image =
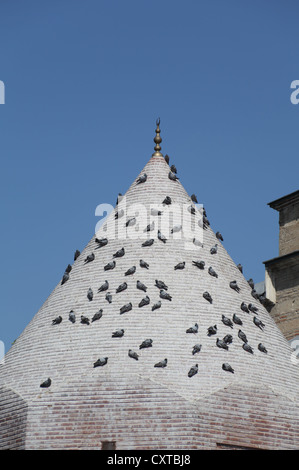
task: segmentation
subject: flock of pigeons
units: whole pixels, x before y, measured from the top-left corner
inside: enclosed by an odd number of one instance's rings
[[[250,354],[254,354],[253,348],[249,345],[246,335],[240,328],[243,324],[240,317],[234,312],[232,319],[222,314],[222,323],[229,328],[233,329],[234,325],[239,325],[238,337],[242,342],[242,348]],[[168,286],[161,280],[155,279],[155,285],[159,291],[160,300],[153,304],[151,310],[154,311],[161,308],[162,304],[161,300],[173,301],[168,291]],[[253,323],[262,330],[265,326],[257,316],[258,308],[251,303],[241,302],[240,307],[241,311],[253,315]],[[104,266],[104,272],[115,269],[117,259],[125,256],[125,248],[123,247],[113,254],[113,260]],[[91,319],[81,314],[80,320],[81,324],[89,325],[101,319],[103,315],[103,309],[99,309]],[[223,339],[217,337],[216,346],[225,350],[229,350],[229,346],[233,341],[232,334],[226,334]],[[105,293],[105,300],[111,304],[113,299],[108,279],[98,289],[98,293]],[[72,266],[68,265],[62,277],[61,285],[65,284],[70,278]],[[199,225],[206,229],[210,224],[204,209]],[[150,337],[139,344],[139,349],[149,348],[153,346],[153,341]],[[94,238],[98,249],[107,245],[109,241],[107,238]],[[252,296],[263,303],[263,299],[255,292],[253,280],[249,278],[248,283],[252,290]],[[133,304],[129,302],[121,307],[119,313],[123,315],[133,309]],[[92,366],[97,367],[106,366],[109,357],[101,357]],[[179,179],[176,175],[177,171],[173,164],[168,175],[170,180],[175,181]],[[122,338],[126,332],[123,328],[112,332],[112,338]],[[209,337],[217,335],[217,324],[208,327],[207,333]],[[139,309],[150,304],[150,299],[147,294],[138,304]],[[241,290],[236,281],[234,280],[229,283],[229,287],[239,294]],[[192,261],[192,265],[201,270],[205,269],[205,261]],[[126,281],[116,288],[116,294],[123,292],[129,287]],[[198,362],[188,372],[189,379],[198,373]],[[146,293],[148,287],[137,279],[136,288]],[[153,366],[161,369],[167,367],[167,358],[165,358]],[[198,324],[187,329],[185,333],[197,335],[198,331]],[[135,360],[139,360],[139,353],[130,349],[127,356]],[[209,292],[205,291],[202,295],[205,300],[212,305],[213,299]],[[232,366],[228,363],[222,363],[222,370],[234,373]],[[197,343],[193,346],[192,355],[198,354],[202,348],[201,344]],[[174,266],[174,270],[182,270],[186,268],[186,262],[182,261]],[[132,276],[136,271],[136,266],[132,266],[123,275],[127,277]],[[93,252],[84,259],[84,265],[94,261],[95,256]],[[148,175],[144,174],[137,179],[136,184],[145,184]],[[149,264],[141,258],[138,263],[142,269],[149,269]],[[94,293],[90,287],[87,292],[87,298],[90,303],[94,299]],[[156,239],[152,238],[142,243],[142,247],[152,246]],[[158,229],[157,238],[163,243],[167,243],[167,239]],[[76,323],[75,312],[71,310],[68,318],[71,323]],[[218,278],[217,272],[210,266],[207,273],[213,277]],[[58,316],[51,321],[54,326],[62,323],[62,317]],[[39,386],[47,389],[51,384],[51,379],[49,378]],[[257,346],[260,352],[267,354],[267,348],[261,343]],[[211,255],[217,255],[218,249],[218,242],[210,250]],[[136,224],[135,216],[126,222],[127,227]],[[173,201],[167,195],[162,204],[169,205]],[[153,208],[151,214],[159,216],[163,213]],[[149,224],[144,231],[150,231],[154,230],[154,224]],[[216,240],[224,241],[220,232],[216,232]],[[181,225],[172,228],[171,233],[181,230]],[[80,256],[80,250],[75,250],[74,261]],[[115,211],[115,219],[121,217],[120,211]],[[192,202],[198,202],[194,193],[191,197]],[[190,205],[190,212],[195,214],[195,207]],[[169,165],[169,158],[166,154],[165,159]],[[117,205],[123,195],[119,194]],[[203,246],[194,239],[195,244]],[[242,266],[238,265],[239,269],[242,273]]]

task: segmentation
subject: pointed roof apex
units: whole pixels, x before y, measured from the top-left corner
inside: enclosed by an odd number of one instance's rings
[[[159,117],[156,121],[156,131],[155,129],[156,135],[154,139],[153,139],[155,143],[156,144],[154,148],[155,152],[151,155],[154,156],[162,156],[163,158],[163,154],[160,152],[161,148],[160,144],[162,141],[162,139],[160,135],[160,129],[159,127],[160,123],[160,119]]]

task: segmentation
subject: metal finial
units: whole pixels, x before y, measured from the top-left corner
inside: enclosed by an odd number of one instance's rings
[[[154,149],[156,151],[151,155],[154,156],[162,156],[164,155],[160,152],[161,148],[160,143],[162,142],[162,138],[160,136],[160,127],[159,129],[160,123],[160,119],[159,117],[156,121],[156,131],[155,129],[156,135],[154,139],[153,139],[156,145],[155,145]]]

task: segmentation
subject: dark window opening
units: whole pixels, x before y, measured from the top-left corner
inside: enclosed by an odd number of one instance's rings
[[[103,441],[101,442],[102,446],[102,450],[115,450],[116,448],[116,442],[114,441]]]

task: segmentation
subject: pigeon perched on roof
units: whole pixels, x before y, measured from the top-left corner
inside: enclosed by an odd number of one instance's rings
[[[154,239],[149,239],[147,240],[141,244],[143,245],[141,246],[145,247],[153,245],[154,241]]]
[[[98,247],[102,247],[107,245],[108,244],[108,240],[107,238],[103,238],[101,239],[95,238],[95,242],[97,243]]]
[[[211,336],[217,333],[217,325],[213,325],[215,326],[210,326],[207,331],[208,331],[207,336]]]
[[[168,175],[169,179],[173,181],[175,181],[179,180],[179,179],[171,170]]]
[[[161,301],[159,301],[155,303],[152,307],[152,311],[156,310],[160,308],[161,308]]]
[[[76,250],[74,254],[74,261],[78,260],[77,259],[80,255],[80,251],[78,250]]]
[[[61,323],[62,322],[62,318],[63,317],[60,316],[56,317],[56,318],[52,320],[52,325],[56,325]]]
[[[69,321],[72,321],[70,322],[75,323],[76,321],[76,317],[72,309],[69,314]]]
[[[186,333],[194,333],[194,334],[198,332],[198,325],[196,322],[195,325],[191,327],[189,327],[186,331]]]
[[[205,262],[203,261],[192,261],[192,264],[202,270],[203,270],[205,266]]]
[[[218,275],[212,267],[209,267],[208,272],[212,277],[218,278]]]
[[[222,320],[223,324],[232,328],[233,328],[233,323],[229,318],[224,315],[222,315]]]
[[[137,280],[136,285],[137,289],[141,290],[145,292],[147,291],[147,288],[141,281]]]
[[[106,271],[114,269],[116,265],[116,263],[117,262],[113,261],[111,262],[110,262],[104,266],[104,270]]]
[[[231,364],[225,363],[222,364],[222,368],[225,372],[226,371],[233,373],[234,373],[234,369],[229,365]]]
[[[237,267],[242,274],[243,272],[243,266],[239,263],[237,266]]]
[[[103,312],[103,310],[101,309],[93,315],[91,322],[94,322],[102,318]]]
[[[263,332],[263,328],[265,327],[265,324],[255,316],[254,315],[253,321],[256,326],[258,326]]]
[[[167,365],[167,358],[165,358],[165,359],[155,364],[154,367],[159,368],[165,368]]]
[[[234,313],[232,320],[233,318],[233,321],[234,323],[239,325],[243,325],[243,323],[241,319],[235,314]]]
[[[212,254],[216,254],[218,250],[218,244],[216,244],[210,249],[210,253]]]
[[[123,248],[119,249],[121,250],[115,251],[117,252],[113,254],[113,258],[118,258],[124,256],[125,252],[125,249]]]
[[[246,302],[242,302],[240,307],[241,309],[242,310],[247,313],[249,313],[249,310],[246,304],[244,303]]]
[[[95,257],[94,253],[92,253],[86,257],[84,261],[85,263],[86,264],[93,261],[95,258]]]
[[[149,269],[149,264],[143,260],[141,258],[140,263],[140,267],[147,269]]]
[[[168,287],[163,281],[159,280],[155,280],[155,286],[160,289],[167,290],[168,290]]]
[[[115,331],[112,334],[112,338],[119,338],[123,336],[124,334],[124,329],[119,329]]]
[[[116,201],[116,205],[118,205],[124,197],[121,193],[119,193]]]
[[[155,208],[151,208],[151,215],[156,216],[160,216],[162,215],[162,211],[159,210]]]
[[[153,340],[151,339],[147,339],[145,340],[140,344],[139,349],[142,349],[152,347]]]
[[[248,283],[252,290],[253,288],[254,290],[254,282],[252,278],[251,278],[247,280]]]
[[[174,268],[174,270],[180,270],[185,268],[185,262],[181,262],[177,264]]]
[[[162,203],[162,204],[169,205],[172,203],[172,199],[168,196],[166,196]]]
[[[155,222],[153,220],[151,223],[147,225],[147,226],[144,230],[144,232],[148,232],[154,230],[155,226]]]
[[[175,226],[171,229],[171,233],[177,233],[181,231],[182,229],[182,225],[177,225]]]
[[[162,231],[158,230],[157,235],[158,239],[164,243],[166,243],[167,239],[166,238],[161,232]]]
[[[65,284],[69,279],[69,274],[66,272],[65,272],[62,278],[61,285]]]
[[[169,164],[169,157],[167,153],[164,158],[167,164]]]
[[[221,233],[218,231],[216,233],[216,238],[221,241],[223,241],[223,237]]]
[[[93,292],[91,288],[89,288],[87,293],[87,297],[89,301],[92,301],[93,299]]]
[[[170,168],[171,172],[177,174],[177,169],[173,163]]]
[[[213,300],[212,302],[212,298],[210,294],[208,293],[210,292],[205,291],[203,294],[203,296],[208,302],[212,304]]]
[[[198,202],[197,198],[195,194],[193,194],[191,195],[191,199],[194,203],[198,203]]]
[[[228,334],[223,338],[223,341],[227,344],[231,344],[233,342],[233,338],[232,335]]]
[[[128,355],[129,357],[134,359],[137,360],[138,360],[139,356],[138,354],[130,349],[129,348]]]
[[[102,292],[108,290],[109,288],[109,283],[106,279],[104,283],[105,284],[102,284],[98,290],[98,292]]]
[[[72,269],[72,267],[69,263],[66,269],[65,268],[65,273],[70,273]]]
[[[210,223],[207,217],[203,214],[202,220],[203,222],[203,228],[206,229],[207,229],[208,226],[210,226]]]
[[[198,364],[195,364],[197,365],[191,367],[188,373],[188,377],[190,378],[197,374],[198,372]]]
[[[124,211],[125,210],[121,209],[115,213],[115,220],[120,219],[122,216],[123,218],[124,212]]]
[[[258,344],[258,349],[262,352],[267,354],[268,351],[267,350],[265,346],[261,343]]]
[[[125,227],[134,226],[136,223],[136,219],[137,218],[133,217],[129,219],[128,219],[125,225],[127,226]]]
[[[251,353],[249,354],[253,354],[253,350],[251,346],[247,343],[243,343],[242,347],[245,351]]]
[[[229,284],[229,285],[231,288],[232,289],[239,293],[240,291],[240,289],[238,285],[236,280],[232,281]]]
[[[147,178],[147,174],[145,173],[139,177],[136,182],[136,184],[141,184],[146,182]]]
[[[105,357],[101,358],[99,358],[94,364],[94,368],[97,367],[106,365],[108,361],[108,357],[103,358]]]
[[[105,299],[108,303],[112,303],[112,296],[110,292],[107,292],[106,297],[105,295]]]
[[[172,299],[172,297],[167,292],[162,289],[161,291],[160,289],[160,297],[163,299],[171,301]]]
[[[195,238],[193,238],[193,244],[196,246],[202,247],[202,249],[204,245],[203,244],[201,241]]]
[[[245,333],[241,330],[239,330],[238,333],[238,337],[245,343],[249,342],[248,341]]]
[[[120,308],[120,314],[123,314],[130,311],[131,309],[132,311],[132,304],[131,302],[127,304],[126,304]]]
[[[149,296],[146,296],[146,297],[142,299],[138,305],[139,308],[140,306],[140,308],[144,306],[149,304],[150,303],[150,299]]]
[[[52,382],[50,378],[47,378],[45,381],[40,384],[41,389],[42,388],[46,388],[50,387]]]
[[[89,318],[83,315],[81,315],[81,320],[79,321],[83,324],[89,325],[90,323]]]
[[[121,286],[120,284],[116,290],[116,293],[119,293],[127,289],[127,283],[125,282],[121,284]]]
[[[136,266],[132,266],[132,267],[128,269],[125,273],[125,276],[131,275],[135,273],[136,270]]]
[[[228,350],[228,346],[226,342],[223,340],[219,340],[221,339],[217,338],[216,343],[216,345],[220,348],[227,350]]]
[[[187,210],[192,214],[190,215],[195,215],[196,211],[194,207],[195,206],[190,205],[191,206],[188,206]]]
[[[252,289],[251,293],[252,297],[256,299],[257,300],[259,300],[259,295],[255,289]]]
[[[192,351],[192,355],[194,355],[201,351],[201,349],[202,345],[200,344],[195,344],[193,347]]]
[[[256,313],[257,313],[258,309],[258,308],[251,303],[249,303],[248,306],[248,308],[251,312]]]

